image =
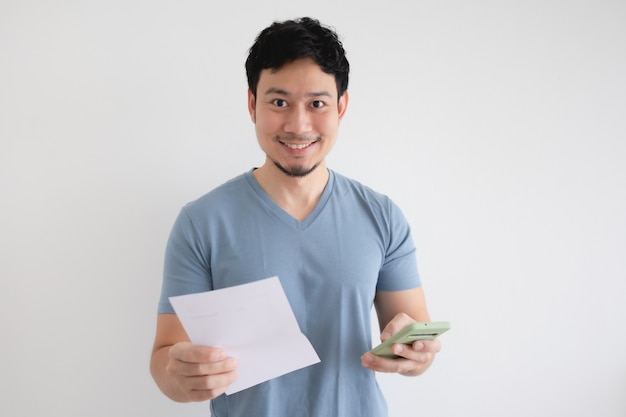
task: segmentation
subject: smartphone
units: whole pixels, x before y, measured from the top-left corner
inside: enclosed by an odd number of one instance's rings
[[[444,321],[437,322],[413,322],[391,337],[372,349],[370,352],[378,356],[390,358],[397,358],[399,357],[392,352],[392,345],[400,343],[403,344],[411,344],[417,340],[431,340],[436,338],[451,328],[450,322]]]

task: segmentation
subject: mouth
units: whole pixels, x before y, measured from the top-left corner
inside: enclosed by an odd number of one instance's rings
[[[292,143],[282,142],[281,140],[281,144],[282,144],[286,147],[293,150],[302,150],[307,148],[311,146],[311,145],[316,142],[302,143]]]

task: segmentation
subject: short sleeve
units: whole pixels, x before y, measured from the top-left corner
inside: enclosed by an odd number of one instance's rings
[[[210,254],[186,209],[184,207],[179,214],[170,233],[166,246],[163,271],[163,280],[160,300],[158,306],[158,313],[174,313],[173,309],[169,301],[169,297],[212,290],[211,281]]]
[[[410,227],[404,215],[396,204],[389,200],[388,203],[388,223],[389,239],[386,250],[384,262],[379,273],[379,277],[377,286],[377,290],[386,291],[399,291],[419,287],[422,283],[418,272],[415,246],[413,240]]]

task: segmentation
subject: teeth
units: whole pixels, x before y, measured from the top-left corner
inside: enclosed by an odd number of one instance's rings
[[[299,149],[303,149],[311,145],[309,144],[311,143],[303,144],[295,144],[285,143],[285,147],[286,146],[291,149],[297,150]]]

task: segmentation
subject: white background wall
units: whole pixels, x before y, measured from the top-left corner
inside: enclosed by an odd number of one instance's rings
[[[277,19],[311,15],[336,28],[343,38],[352,67],[350,107],[329,162],[332,168],[390,195],[403,208],[413,227],[432,317],[453,322],[453,330],[442,337],[444,349],[429,372],[418,379],[382,374],[379,380],[388,397],[392,416],[583,416],[624,417],[626,408],[626,3],[622,1],[415,1],[355,2],[234,1],[217,5],[205,0],[149,0],[69,1],[0,0],[0,416],[205,416],[208,404],[177,405],[161,395],[148,373],[165,240],[181,205],[262,161],[246,110],[245,55],[259,30]]]

